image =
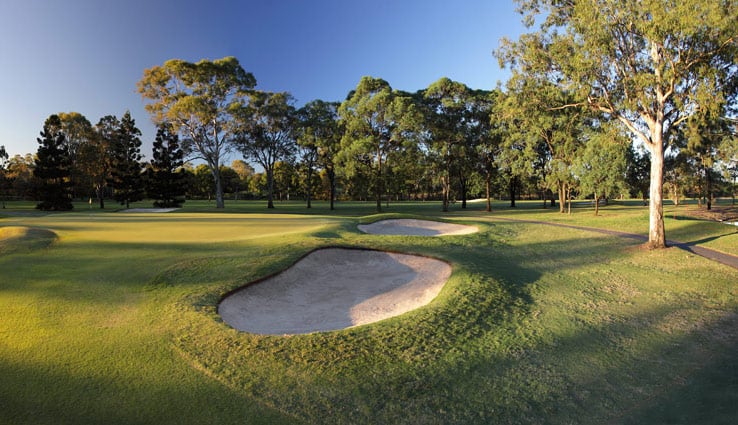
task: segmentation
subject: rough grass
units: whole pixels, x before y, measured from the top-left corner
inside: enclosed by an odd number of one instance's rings
[[[643,227],[643,209],[622,204],[604,208],[597,219],[585,207],[568,216],[523,203],[515,212],[499,204],[491,215],[474,206],[442,215],[437,204],[391,204],[388,217],[438,218],[477,225],[480,233],[439,238],[364,235],[355,229],[359,220],[374,221],[371,204],[340,205],[335,213],[320,204],[308,215],[299,215],[301,204],[277,205],[278,212],[266,212],[260,203],[243,203],[220,213],[199,205],[175,213],[126,215],[96,210],[54,215],[9,215],[0,225],[48,229],[60,238],[48,248],[0,255],[0,423],[440,423],[622,423],[733,424],[738,416],[738,272],[677,249],[645,251],[634,242],[583,231],[496,220],[499,215],[625,230]],[[250,335],[232,330],[219,319],[215,306],[224,292],[289,265],[306,252],[321,246],[356,246],[431,255],[454,263],[454,274],[439,296],[428,306],[382,322],[343,331],[284,337]],[[723,233],[711,223],[680,218],[667,220],[667,237],[707,245],[719,243],[727,253],[738,247],[738,235]]]

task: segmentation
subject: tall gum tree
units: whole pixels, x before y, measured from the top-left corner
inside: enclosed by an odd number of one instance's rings
[[[137,85],[139,93],[150,102],[145,106],[157,125],[167,121],[172,124],[181,137],[180,141],[188,159],[203,160],[212,174],[216,191],[216,208],[224,208],[223,186],[221,181],[220,168],[222,162],[230,151],[235,132],[234,113],[242,110],[256,84],[255,76],[243,70],[236,58],[226,57],[215,61],[204,60],[194,63],[174,59],[144,71],[144,75]]]
[[[365,76],[360,81],[356,88],[340,106],[339,111],[341,122],[345,127],[345,132],[342,138],[340,156],[343,161],[343,168],[349,178],[362,170],[367,172],[375,196],[377,212],[381,212],[382,197],[386,190],[389,167],[387,163],[392,153],[401,149],[403,144],[408,141],[408,134],[419,126],[420,116],[409,95],[392,89],[388,82],[382,79]]]
[[[302,159],[307,169],[306,187],[307,195],[307,208],[311,208],[312,188],[312,175],[314,166],[323,167],[329,180],[330,192],[330,209],[334,211],[334,202],[336,190],[336,175],[334,162],[340,143],[343,131],[338,122],[338,108],[340,104],[336,102],[328,102],[320,100],[313,100],[305,105],[298,111],[299,127],[297,143],[302,153]]]
[[[253,92],[250,104],[239,112],[239,129],[237,133],[236,145],[246,159],[253,160],[263,167],[267,177],[268,209],[274,208],[273,198],[275,165],[279,160],[291,161],[294,155],[296,145],[295,141],[297,121],[293,98],[289,93]]]
[[[539,32],[523,35],[516,43],[505,39],[496,53],[500,61],[524,72],[544,72],[555,82],[577,92],[577,106],[585,105],[623,123],[633,135],[645,145],[651,154],[649,199],[650,204],[648,245],[652,248],[664,248],[666,244],[663,210],[664,155],[673,130],[697,110],[719,105],[734,95],[738,52],[738,0],[518,0],[519,9],[529,27],[540,21]]]

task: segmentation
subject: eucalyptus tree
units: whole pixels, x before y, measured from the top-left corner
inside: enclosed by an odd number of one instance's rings
[[[348,179],[361,174],[368,179],[368,184],[374,195],[378,212],[382,211],[381,200],[386,191],[389,166],[387,162],[393,152],[402,150],[404,144],[415,143],[413,137],[419,125],[420,116],[409,94],[396,91],[384,80],[367,76],[362,78],[357,86],[340,106],[338,111],[342,123],[345,127],[345,132],[341,140],[341,149],[340,156],[343,163],[343,169]]]
[[[653,248],[666,247],[663,212],[663,194],[664,156],[673,130],[697,110],[718,107],[735,95],[736,85],[732,84],[738,74],[738,0],[709,1],[699,0],[517,0],[526,25],[533,26],[537,21],[541,23],[538,32],[522,35],[517,42],[504,41],[497,53],[499,59],[524,73],[545,71],[551,81],[576,93],[575,101],[559,107],[587,105],[593,110],[619,121],[646,146],[651,155],[649,198],[650,202],[648,245]]]
[[[182,60],[168,60],[162,65],[145,70],[143,78],[139,81],[137,87],[143,98],[151,101],[146,106],[155,123],[170,122],[181,137],[182,147],[188,159],[201,160],[207,165],[214,181],[217,208],[224,208],[223,190],[220,173],[222,162],[228,154],[236,131],[234,114],[241,112],[248,101],[249,96],[256,84],[254,76],[243,69],[235,57],[226,57],[215,61],[203,60],[193,64]]]
[[[6,184],[7,184],[9,195],[15,198],[24,200],[31,198],[34,187],[34,175],[35,160],[33,155],[29,153],[23,156],[17,154],[8,159],[5,171]]]
[[[462,170],[465,162],[469,162],[468,153],[474,150],[466,143],[470,140],[467,136],[468,102],[472,92],[466,85],[443,77],[430,85],[423,93],[423,112],[427,135],[425,139],[428,152],[438,171],[438,175],[442,190],[442,211],[447,212],[451,201],[452,179],[454,173],[460,177],[460,188],[465,202],[465,176]]]
[[[311,208],[313,173],[316,167],[321,167],[325,170],[329,180],[330,192],[330,209],[334,210],[334,201],[336,193],[336,174],[335,163],[343,131],[339,123],[338,110],[340,103],[316,100],[306,103],[298,112],[299,126],[297,144],[300,150],[303,163],[306,169],[306,196],[307,208]]]
[[[93,128],[87,141],[79,146],[77,153],[76,169],[85,177],[87,183],[92,189],[101,209],[105,208],[105,194],[106,188],[111,177],[111,173],[113,157],[113,148],[120,125],[118,118],[112,115],[108,115],[101,118]]]
[[[552,83],[541,73],[524,75],[516,72],[508,82],[508,93],[499,110],[503,118],[509,122],[508,128],[512,134],[507,142],[522,145],[522,153],[511,152],[528,159],[530,163],[516,161],[518,174],[539,178],[543,190],[552,189],[558,193],[560,212],[564,212],[564,208],[575,180],[572,167],[583,146],[583,133],[587,118],[583,108],[558,108],[557,106],[572,99],[571,93]]]
[[[581,154],[576,160],[574,169],[579,181],[580,194],[593,194],[595,210],[595,215],[599,214],[599,202],[601,198],[607,201],[608,195],[621,190],[624,184],[626,164],[625,155],[630,141],[624,137],[622,132],[609,124],[604,124],[604,128],[600,125],[593,127],[585,137],[589,138]]]
[[[467,133],[471,141],[471,145],[475,151],[473,157],[472,165],[483,178],[485,187],[486,203],[486,211],[491,213],[491,201],[492,183],[497,173],[496,159],[501,150],[505,129],[501,122],[500,117],[495,114],[495,108],[501,97],[501,91],[472,90],[468,106]]]
[[[718,171],[720,161],[731,160],[731,152],[722,152],[728,145],[733,136],[730,122],[723,118],[723,114],[719,111],[708,111],[704,113],[696,113],[689,118],[682,127],[685,134],[686,143],[685,152],[695,158],[699,174],[704,177],[705,186],[706,206],[707,210],[711,209],[715,180],[720,178]]]
[[[64,211],[72,209],[72,184],[70,179],[72,163],[61,121],[58,115],[53,115],[48,117],[45,121],[41,137],[37,139],[39,145],[36,155],[33,173],[38,182],[38,200],[37,209],[44,210]]]
[[[90,122],[85,116],[78,112],[61,112],[57,114],[61,122],[61,129],[65,136],[67,147],[72,164],[71,173],[71,179],[73,187],[73,192],[79,194],[80,190],[88,191],[90,188],[90,177],[86,172],[86,168],[83,162],[85,158],[81,158],[82,152],[92,140],[93,134],[93,128]]]
[[[291,161],[294,157],[296,147],[295,140],[297,124],[296,112],[291,94],[285,92],[275,93],[259,91],[251,92],[251,99],[248,105],[240,109],[237,117],[238,129],[236,137],[236,146],[243,155],[245,159],[254,161],[264,168],[267,179],[268,208],[274,208],[273,197],[275,164],[279,161]]]

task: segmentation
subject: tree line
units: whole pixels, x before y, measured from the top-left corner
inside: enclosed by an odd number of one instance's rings
[[[70,210],[72,199],[95,199],[102,209],[109,198],[125,206],[148,197],[156,207],[180,207],[185,199],[214,199],[219,206],[229,199],[266,199],[268,208],[274,207],[274,199],[304,199],[308,208],[314,198],[326,200],[347,199],[373,200],[379,212],[389,200],[439,200],[444,212],[457,200],[464,209],[469,198],[487,198],[487,210],[491,210],[491,198],[508,198],[513,206],[520,197],[540,199],[564,212],[574,196],[588,196],[598,201],[618,197],[648,197],[650,155],[633,144],[621,127],[572,108],[552,110],[550,106],[565,100],[566,93],[551,85],[515,74],[505,90],[475,90],[445,77],[414,93],[395,90],[384,80],[365,76],[342,103],[315,100],[297,109],[288,93],[249,92],[243,87],[224,90],[232,93],[243,90],[250,98],[213,101],[202,87],[188,95],[168,94],[185,105],[148,104],[158,123],[150,162],[142,162],[140,131],[127,111],[121,119],[109,114],[93,125],[78,112],[51,115],[44,124],[36,156],[4,158],[5,197],[38,199],[40,209]],[[708,205],[713,194],[735,194],[734,133],[724,127],[721,142],[712,150],[699,150],[696,138],[704,133],[686,125],[675,142],[681,149],[670,157],[666,185],[676,203],[680,196],[703,197]],[[225,63],[236,76],[243,74],[234,57],[188,65],[193,68]],[[201,76],[215,89],[223,90],[215,75]],[[221,162],[236,150],[244,157],[226,165]],[[176,110],[168,119],[158,117],[155,111]],[[146,75],[139,85],[142,92],[149,90]],[[193,166],[187,159],[211,159]],[[258,174],[250,162],[262,167]],[[203,108],[220,104],[220,110]],[[171,122],[181,122],[179,129]]]
[[[260,166],[267,206],[272,209],[286,170],[295,170],[291,190],[305,198],[308,207],[314,197],[373,200],[379,212],[389,199],[439,199],[445,212],[457,199],[463,208],[470,196],[493,197],[507,197],[512,203],[524,193],[554,204],[563,212],[574,195],[589,196],[597,201],[623,195],[641,196],[650,210],[649,245],[664,247],[663,204],[665,193],[677,202],[681,195],[703,198],[709,209],[714,193],[734,194],[736,177],[736,96],[738,92],[738,5],[735,0],[720,2],[687,1],[619,2],[612,0],[517,0],[527,26],[535,29],[514,41],[504,39],[494,55],[513,73],[503,89],[475,90],[445,77],[414,93],[397,90],[380,78],[364,77],[342,102],[311,101],[299,109],[289,93],[256,90],[256,79],[232,57],[194,63],[174,59],[146,70],[137,87],[154,122],[177,139],[184,158],[202,163],[212,179],[211,189],[217,208],[224,208],[228,185],[226,159],[238,152],[246,163]],[[120,203],[138,197],[118,167],[128,159],[117,157],[92,171],[70,171],[70,182],[81,182],[83,174],[97,190],[110,190]],[[83,150],[70,127],[62,130],[73,165],[81,167]],[[40,148],[35,161],[55,155]],[[47,173],[50,183],[59,178]]]

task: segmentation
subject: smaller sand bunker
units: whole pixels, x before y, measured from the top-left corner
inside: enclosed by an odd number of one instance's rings
[[[327,248],[312,252],[288,269],[273,277],[246,286],[225,297],[219,305],[218,312],[226,323],[239,330],[259,334],[284,335],[337,330],[367,324],[399,315],[427,304],[436,297],[451,274],[451,266],[442,261],[421,256],[355,249]]]
[[[411,219],[393,219],[389,220],[384,220],[365,225],[358,225],[360,231],[371,234],[388,235],[432,236],[461,235],[474,233],[478,231],[478,227],[434,221]]]

